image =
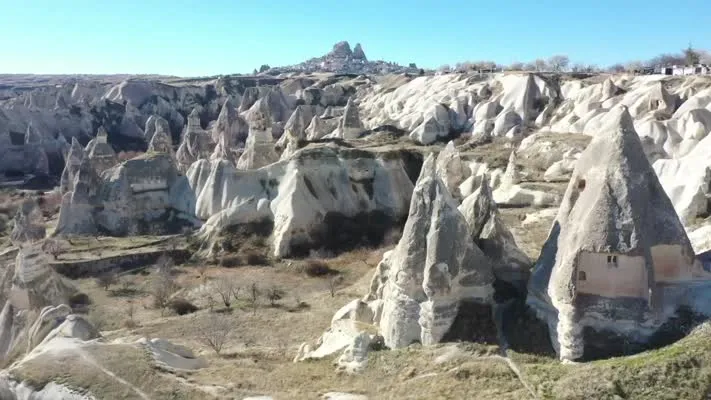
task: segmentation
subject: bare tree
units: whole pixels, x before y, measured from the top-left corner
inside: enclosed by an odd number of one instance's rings
[[[151,282],[151,293],[153,297],[153,304],[155,308],[160,309],[162,316],[167,306],[168,308],[171,296],[176,292],[178,288],[171,275],[165,272],[165,270],[158,273]]]
[[[634,61],[627,63],[625,66],[625,70],[628,72],[633,72],[642,70],[644,67],[643,63],[640,61]]]
[[[248,300],[252,306],[253,312],[255,315],[257,309],[258,303],[258,299],[261,293],[256,283],[252,283],[252,284],[249,291],[249,296]]]
[[[197,337],[200,341],[211,348],[219,356],[229,338],[229,334],[233,329],[231,320],[215,314],[210,314],[211,316],[208,320],[201,324],[196,318],[193,324],[195,326]]]
[[[534,62],[536,72],[537,71],[545,71],[548,67],[548,66],[547,62],[543,59],[536,59]]]
[[[59,255],[62,253],[63,249],[62,243],[58,240],[54,239],[46,239],[42,245],[42,249],[49,254],[52,255],[55,260],[57,260]]]
[[[554,55],[548,59],[548,63],[553,71],[558,72],[564,71],[568,66],[570,61],[567,55]]]
[[[110,287],[118,282],[118,274],[115,269],[111,269],[101,273],[100,275],[95,278],[96,284],[101,287],[105,290],[108,290]]]
[[[278,301],[282,299],[284,295],[284,291],[280,289],[277,287],[271,287],[267,292],[267,297],[270,302],[271,307],[275,306]]]
[[[623,65],[619,63],[611,65],[607,68],[607,72],[614,73],[621,73],[625,71],[625,69],[624,65]]]
[[[524,64],[520,62],[514,62],[510,64],[507,69],[513,71],[524,71]]]
[[[451,67],[447,64],[443,64],[445,65],[440,66],[438,70],[440,72],[444,73],[448,73],[451,71]]]
[[[215,290],[221,299],[223,303],[226,308],[230,308],[232,303],[232,299],[236,300],[238,299],[239,289],[234,279],[228,278],[223,278],[218,280],[215,284]]]
[[[700,57],[699,53],[692,48],[691,44],[689,44],[688,48],[684,49],[683,52],[686,64],[690,65],[694,65],[699,63],[700,61]]]
[[[155,264],[159,275],[172,275],[173,271],[174,263],[172,258],[164,254],[158,258]]]

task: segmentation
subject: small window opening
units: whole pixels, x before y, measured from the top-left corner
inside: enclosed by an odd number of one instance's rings
[[[608,255],[607,258],[607,264],[610,266],[617,266],[617,256],[615,255]]]
[[[579,271],[578,274],[578,280],[581,281],[585,281],[586,279],[586,275],[585,271]]]
[[[582,192],[585,189],[586,185],[586,181],[584,179],[580,179],[582,180],[579,180],[577,186],[578,190]]]

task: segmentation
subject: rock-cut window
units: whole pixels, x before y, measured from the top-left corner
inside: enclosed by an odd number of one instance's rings
[[[615,267],[617,266],[617,256],[615,255],[608,255],[607,258],[607,262],[608,266]]]
[[[581,281],[585,281],[586,279],[586,275],[585,271],[578,271],[578,280]]]
[[[578,191],[583,192],[586,186],[586,181],[583,179],[582,179],[578,181],[577,186]]]

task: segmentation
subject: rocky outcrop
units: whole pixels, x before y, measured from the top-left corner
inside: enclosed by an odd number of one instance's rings
[[[200,159],[207,159],[213,151],[210,135],[201,128],[199,113],[197,109],[193,109],[188,118],[186,130],[183,136],[183,140],[180,145],[176,153],[178,169],[182,172],[186,172],[190,166],[196,161]]]
[[[305,132],[307,140],[319,140],[333,132],[336,128],[338,124],[338,119],[334,118],[324,119],[317,115],[312,118],[312,119]]]
[[[549,206],[558,204],[559,199],[557,195],[545,191],[527,188],[521,185],[521,179],[516,162],[516,153],[514,150],[510,156],[508,164],[499,186],[492,193],[494,201],[499,205],[514,206]]]
[[[237,169],[247,170],[256,169],[269,165],[279,160],[279,156],[275,150],[275,146],[271,132],[267,130],[260,130],[260,128],[264,128],[264,124],[255,123],[255,128],[251,128],[243,151],[236,164]]]
[[[148,152],[165,153],[169,154],[174,158],[174,153],[172,139],[170,135],[169,131],[167,131],[163,125],[156,124],[156,128],[152,135],[148,148]]]
[[[356,139],[364,130],[359,114],[358,105],[354,103],[353,98],[349,98],[343,113],[343,115],[340,119],[336,128],[328,137],[332,138],[349,139]]]
[[[302,346],[298,360],[322,356],[345,348],[365,330],[357,326],[376,325],[387,347],[401,348],[416,342],[429,345],[445,340],[467,339],[472,333],[490,330],[493,324],[487,317],[493,294],[494,273],[491,261],[475,244],[468,224],[437,172],[436,155],[429,155],[425,161],[413,191],[408,218],[401,238],[394,250],[385,253],[372,279],[369,293],[361,300],[355,300],[344,307],[333,316],[331,328],[322,336],[314,347],[307,345]],[[344,355],[345,362],[353,358],[355,347]],[[482,321],[474,315],[485,316]]]
[[[360,60],[367,61],[367,58],[364,52],[360,43],[357,43],[354,48],[352,53],[352,57],[355,59]]]
[[[218,143],[222,142],[234,147],[239,143],[243,143],[247,136],[248,128],[246,122],[239,114],[232,97],[228,97],[223,104],[219,115],[212,129],[211,136],[213,142]]]
[[[300,149],[288,159],[254,170],[240,171],[221,161],[195,163],[188,173],[190,184],[197,196],[197,216],[207,220],[202,234],[211,240],[218,234],[212,229],[225,227],[225,221],[235,221],[235,225],[266,222],[273,225],[271,233],[272,254],[276,257],[302,255],[310,249],[323,247],[335,252],[364,241],[377,243],[383,239],[385,232],[405,215],[413,185],[407,173],[411,167],[405,163],[409,156],[396,153],[373,153],[330,146]]]
[[[103,126],[99,128],[95,138],[90,141],[85,148],[86,158],[90,161],[92,166],[97,173],[100,174],[104,171],[115,166],[118,162],[118,158],[114,150],[108,142],[108,134]]]
[[[178,232],[185,226],[194,227],[195,197],[187,183],[187,179],[179,174],[173,159],[169,153],[147,153],[142,156],[127,161],[107,171],[100,178],[83,162],[75,182],[74,192],[65,194],[60,211],[60,216],[55,232],[60,235],[86,235],[101,232],[108,235],[117,236],[144,234],[161,234]]]
[[[170,126],[168,121],[164,118],[158,115],[150,115],[146,121],[144,132],[144,140],[148,143],[150,143],[156,131],[161,130],[171,136],[170,131]]]
[[[424,144],[430,144],[441,138],[443,138],[449,135],[451,124],[449,112],[447,108],[440,104],[437,104],[432,107],[430,111],[424,114],[424,121],[413,130],[410,135],[410,138],[419,143]]]
[[[513,235],[503,222],[493,197],[491,189],[488,183],[489,179],[485,176],[476,190],[464,199],[462,203],[458,208],[469,225],[473,239],[476,244],[492,262],[494,274],[496,278],[507,282],[517,288],[521,293],[525,293],[525,287],[528,281],[531,262],[525,254],[519,248]]]
[[[14,218],[14,226],[10,238],[15,245],[22,246],[23,244],[36,242],[45,238],[46,233],[45,222],[44,224],[42,213],[34,199],[27,199],[20,206]]]
[[[553,342],[562,359],[574,360],[594,354],[614,354],[615,338],[625,338],[627,349],[639,349],[679,306],[685,305],[701,313],[709,314],[708,303],[700,293],[711,283],[711,276],[694,258],[694,254],[684,229],[646,157],[627,108],[622,106],[614,108],[614,118],[597,133],[578,161],[553,226],[534,269],[529,286],[529,303],[549,325]]]

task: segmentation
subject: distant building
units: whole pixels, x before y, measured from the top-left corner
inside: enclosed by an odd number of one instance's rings
[[[711,66],[704,64],[696,64],[694,65],[683,65],[661,66],[655,68],[655,73],[666,75],[680,76],[697,75],[711,74]]]

